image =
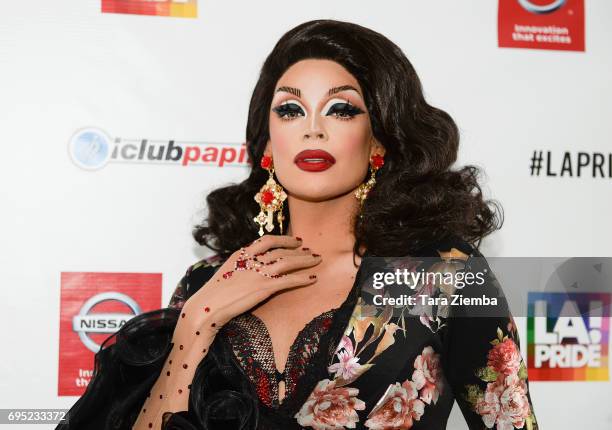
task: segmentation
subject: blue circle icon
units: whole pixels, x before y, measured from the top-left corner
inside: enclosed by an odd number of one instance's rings
[[[69,153],[72,160],[78,167],[89,170],[93,170],[101,168],[105,166],[109,160],[110,154],[111,138],[102,130],[95,128],[85,128],[77,131],[70,140],[69,145]]]

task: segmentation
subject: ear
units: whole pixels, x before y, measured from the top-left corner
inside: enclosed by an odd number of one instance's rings
[[[271,140],[268,140],[265,147],[264,152],[266,154],[272,155],[272,149]]]
[[[384,156],[386,152],[385,148],[376,138],[372,137],[371,144],[370,157],[375,154],[378,154]]]

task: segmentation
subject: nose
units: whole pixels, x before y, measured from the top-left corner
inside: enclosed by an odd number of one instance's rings
[[[327,134],[323,128],[322,128],[320,123],[321,119],[316,115],[312,115],[311,120],[309,124],[309,128],[304,132],[304,140],[309,140],[312,138],[324,140],[327,140]]]
[[[312,137],[318,138],[324,140],[325,138],[325,133],[322,131],[307,131],[304,136],[305,139],[309,139]]]

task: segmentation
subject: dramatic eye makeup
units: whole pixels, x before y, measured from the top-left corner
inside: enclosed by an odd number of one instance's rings
[[[327,116],[333,116],[340,120],[350,120],[359,114],[365,112],[345,98],[335,97],[326,103],[320,115]],[[272,109],[278,116],[281,120],[289,121],[301,116],[306,117],[306,110],[304,106],[294,99],[284,101]],[[348,90],[353,90],[359,93],[356,88],[349,85],[338,86],[331,88],[328,92],[328,97],[341,91]],[[277,89],[277,92],[287,92],[297,97],[301,97],[301,91],[297,88],[282,86]]]
[[[272,110],[277,113],[280,119],[285,120],[291,120],[299,116],[306,116],[305,109],[301,104],[296,101],[286,101],[279,105],[273,108]]]
[[[339,119],[344,120],[348,120],[352,119],[357,115],[365,112],[358,107],[352,104],[349,100],[345,99],[334,98],[327,103],[326,104],[321,113],[326,116],[334,116]]]

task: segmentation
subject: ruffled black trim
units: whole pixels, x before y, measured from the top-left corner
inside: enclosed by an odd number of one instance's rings
[[[117,332],[106,339],[94,357],[94,372],[85,392],[67,413],[67,423],[58,425],[56,429],[64,430],[89,429],[116,429],[130,429],[137,417],[143,403],[155,382],[172,347],[171,340],[179,313],[176,309],[165,308],[141,314],[131,319]]]
[[[131,429],[167,358],[172,349],[172,336],[180,313],[179,309],[165,308],[136,316],[125,324],[118,332],[106,339],[100,350],[95,356],[94,374],[85,392],[67,413],[68,423],[58,425],[56,429],[66,430],[87,429],[116,430]],[[167,412],[165,429],[212,430],[254,430],[258,428],[258,399],[249,382],[231,360],[233,353],[218,335],[211,345],[207,354],[197,367],[191,386],[188,410],[175,413]]]

